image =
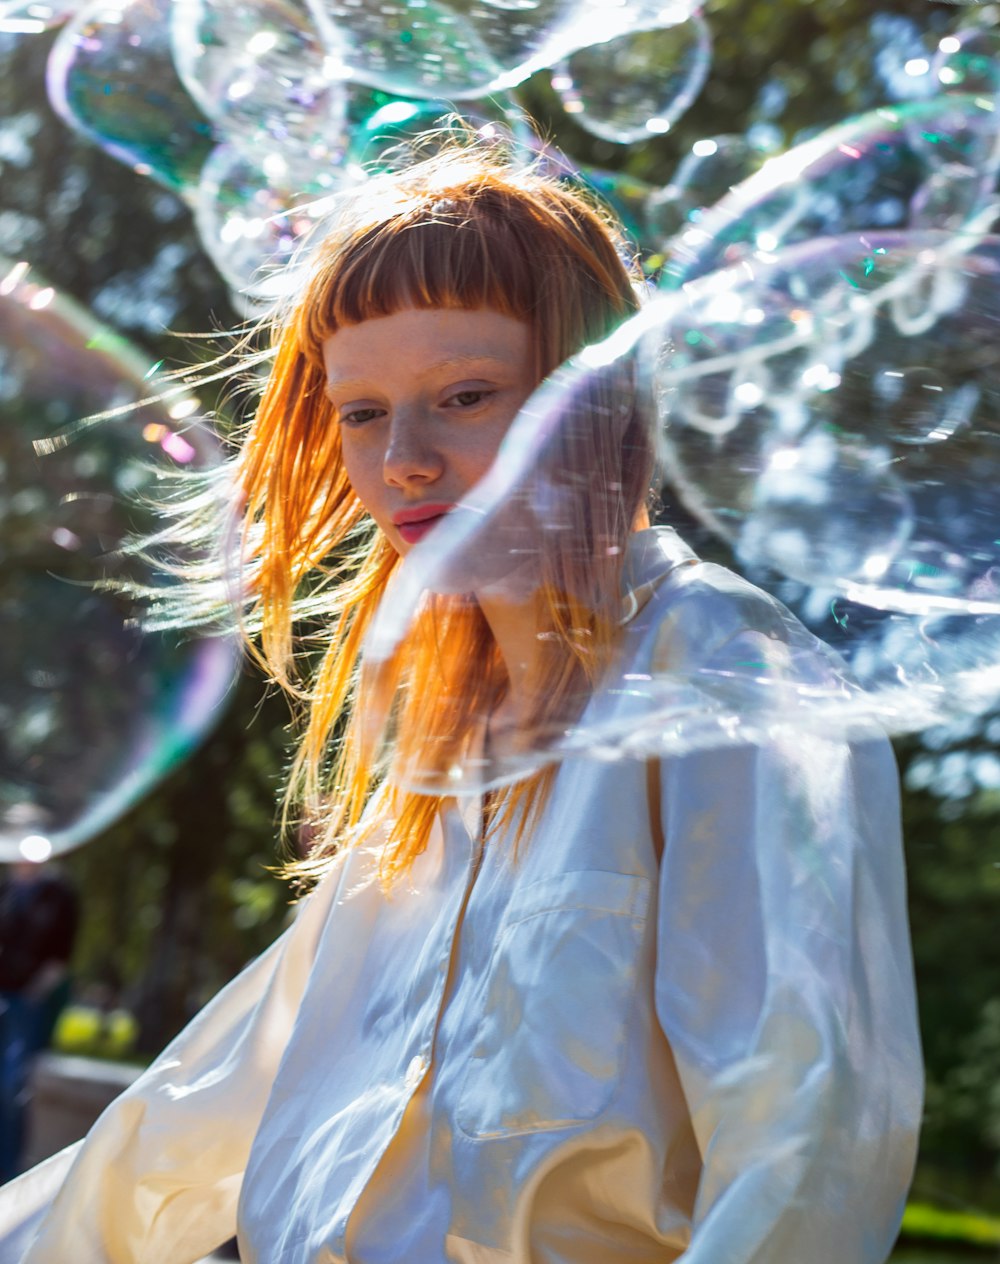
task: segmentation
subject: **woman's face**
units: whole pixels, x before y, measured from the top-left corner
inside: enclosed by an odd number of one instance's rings
[[[530,326],[490,309],[406,309],[340,329],[323,342],[328,394],[340,429],[345,470],[356,495],[399,553],[404,554],[486,474],[514,417],[537,385]]]

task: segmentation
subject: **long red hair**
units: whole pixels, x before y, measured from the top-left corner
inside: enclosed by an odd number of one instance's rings
[[[471,597],[433,597],[390,660],[374,674],[361,672],[361,652],[376,606],[400,559],[358,501],[343,470],[338,429],[324,393],[322,342],[340,328],[408,308],[492,309],[531,325],[539,381],[580,348],[603,338],[638,305],[638,277],[614,220],[561,181],[508,163],[482,147],[463,145],[391,176],[375,177],[338,210],[336,222],[312,254],[307,280],[292,305],[274,321],[274,366],[237,456],[243,598],[259,639],[255,652],[273,678],[302,702],[304,731],[290,778],[287,804],[308,822],[312,854],[289,868],[303,875],[320,873],[336,849],[382,831],[382,876],[390,882],[425,848],[440,798],[401,789],[363,740],[362,715],[366,690],[395,691],[394,751],[402,762],[444,769],[462,753],[475,721],[504,693],[506,672],[484,617]],[[571,484],[576,475],[579,509],[572,549],[548,548],[541,581],[544,680],[534,721],[540,729],[572,712],[608,662],[617,635],[620,573],[626,540],[643,508],[652,470],[650,437],[619,376],[610,391],[595,393],[593,425],[567,429],[552,460]],[[525,823],[545,798],[547,778],[540,775],[499,794],[499,817]],[[604,491],[592,490],[598,470]]]

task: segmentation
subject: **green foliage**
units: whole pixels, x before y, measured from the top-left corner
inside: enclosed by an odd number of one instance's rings
[[[963,1242],[983,1246],[1000,1246],[1000,1219],[971,1213],[946,1211],[925,1203],[911,1202],[906,1209],[903,1220],[903,1232],[911,1237]]]

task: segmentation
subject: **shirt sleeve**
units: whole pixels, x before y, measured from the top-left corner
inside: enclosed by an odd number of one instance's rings
[[[663,838],[656,994],[657,1015],[672,1048],[703,1162],[685,1264],[883,1264],[894,1242],[913,1170],[923,1079],[906,909],[896,765],[888,741],[870,727],[841,737],[820,735],[804,726],[758,725],[755,740],[661,761]],[[710,662],[723,674],[751,662],[757,672],[772,661],[787,670],[787,647],[760,633],[748,632],[730,638]]]
[[[235,1234],[237,1202],[245,1163],[279,1063],[293,1026],[320,932],[339,882],[331,872],[305,902],[291,927],[212,1000],[134,1083],[106,1109],[84,1140],[0,1190],[0,1264],[50,1264],[57,1260],[85,1260],[90,1264],[186,1264],[200,1259]]]

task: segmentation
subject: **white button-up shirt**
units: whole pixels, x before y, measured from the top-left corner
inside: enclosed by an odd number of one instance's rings
[[[8,1186],[0,1199],[0,1263],[186,1264],[238,1231],[244,1264],[646,1264],[881,1264],[892,1247],[912,1169],[921,1103],[921,1067],[904,899],[896,771],[887,741],[870,733],[851,743],[798,728],[660,759],[652,784],[644,760],[563,759],[543,815],[515,859],[500,837],[482,847],[476,803],[443,809],[427,850],[389,895],[374,880],[375,856],[359,849],[342,853],[288,931],[214,1000],[98,1122],[86,1140]],[[710,668],[714,678],[772,660],[787,670],[790,640],[806,636],[776,602],[721,568],[698,562],[669,530],[637,536],[629,556],[630,614],[617,667],[592,704],[623,731],[644,698],[629,682]]]

